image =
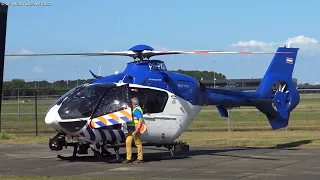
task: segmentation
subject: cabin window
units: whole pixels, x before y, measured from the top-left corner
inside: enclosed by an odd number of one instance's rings
[[[143,110],[144,114],[147,113],[159,113],[163,112],[164,109],[168,99],[168,95],[167,93],[162,91],[144,88],[131,88],[129,96],[132,98],[133,97],[138,97],[140,106]]]

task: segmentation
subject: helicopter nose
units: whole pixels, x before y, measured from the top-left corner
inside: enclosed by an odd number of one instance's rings
[[[45,119],[45,123],[50,126],[56,128],[58,125],[57,118],[59,118],[58,111],[59,107],[55,106],[53,106],[47,113]]]

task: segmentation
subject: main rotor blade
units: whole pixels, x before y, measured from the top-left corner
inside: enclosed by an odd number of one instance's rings
[[[88,53],[30,53],[20,54],[22,53],[14,54],[5,54],[5,56],[106,56],[111,55],[126,56],[135,57],[139,56],[139,54],[144,57],[150,57],[160,55],[182,54],[288,54],[293,52],[245,52],[247,51],[241,52],[232,52],[217,50],[194,50],[174,51],[146,51],[146,50],[139,53],[138,52],[130,51],[109,52]]]
[[[122,51],[118,52],[110,52],[92,53],[29,53],[21,54],[23,53],[13,54],[5,54],[5,56],[95,56],[112,55],[126,56],[130,56],[135,55],[135,53],[131,51]]]
[[[293,52],[232,52],[217,50],[185,50],[183,51],[144,51],[142,52],[142,56],[150,58],[150,57],[154,56],[163,55],[180,54],[288,54]]]
[[[233,52],[217,50],[187,50],[183,51],[146,51],[141,54],[148,54],[161,55],[170,54],[289,54],[293,52],[246,52],[248,51]]]

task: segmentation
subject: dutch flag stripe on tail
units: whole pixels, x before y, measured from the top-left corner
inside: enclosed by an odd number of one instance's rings
[[[292,64],[293,62],[293,58],[291,58],[287,57],[286,60],[287,63]]]

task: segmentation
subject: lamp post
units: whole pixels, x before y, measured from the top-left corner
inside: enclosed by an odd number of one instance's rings
[[[215,73],[215,68],[214,70],[215,66],[214,65],[215,61],[211,61],[213,62],[213,66],[214,78],[214,89],[215,87],[215,80],[216,82]]]
[[[78,67],[80,66],[76,66],[77,70],[77,87],[78,85]]]

